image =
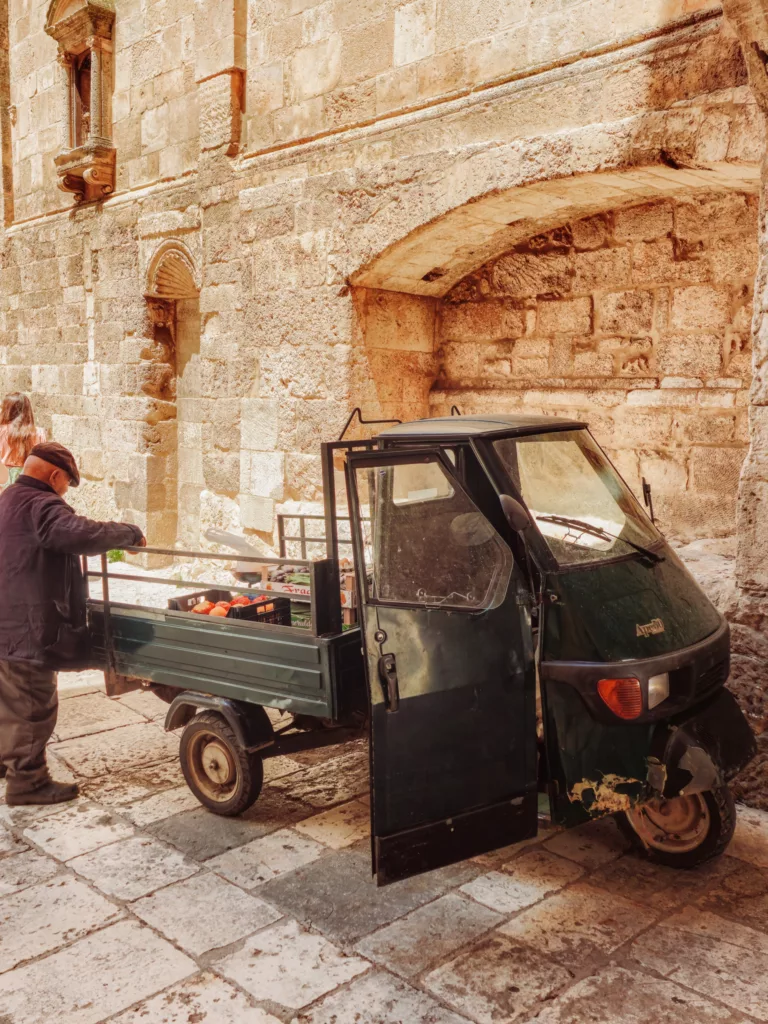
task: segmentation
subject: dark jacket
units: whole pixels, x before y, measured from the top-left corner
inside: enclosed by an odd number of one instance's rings
[[[86,587],[78,556],[103,554],[110,549],[135,545],[142,540],[142,531],[134,525],[94,521],[80,516],[45,483],[26,475],[0,493],[0,660],[31,662],[52,669],[81,667],[87,662]]]

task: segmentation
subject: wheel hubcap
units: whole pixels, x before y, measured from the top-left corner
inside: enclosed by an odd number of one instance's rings
[[[196,785],[208,798],[220,802],[225,802],[231,797],[237,782],[237,768],[233,755],[225,743],[213,733],[199,733],[194,737],[190,746],[189,759],[189,766]]]
[[[711,822],[710,811],[702,793],[665,800],[654,800],[626,812],[629,822],[647,846],[664,852],[681,854],[697,849],[707,836]]]

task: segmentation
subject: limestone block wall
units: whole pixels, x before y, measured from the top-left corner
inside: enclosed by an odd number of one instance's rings
[[[368,123],[409,111],[428,108],[438,99],[464,95],[481,86],[515,77],[523,68],[528,73],[647,34],[682,17],[720,8],[716,0],[561,0],[557,4],[541,0],[346,0],[248,0],[246,115],[246,147],[251,152]]]
[[[666,532],[682,540],[734,534],[739,475],[749,439],[748,394],[751,378],[750,326],[757,255],[757,196],[735,193],[649,203],[584,219],[532,238],[464,279],[448,293],[438,310],[439,377],[431,400],[435,413],[455,402],[466,412],[476,408],[550,413],[586,419],[637,494],[643,477],[653,486],[655,510]]]

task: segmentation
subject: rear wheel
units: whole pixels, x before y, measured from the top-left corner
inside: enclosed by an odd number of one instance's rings
[[[252,805],[259,796],[263,782],[263,763],[258,753],[250,753],[241,747],[232,729],[222,717],[214,712],[203,712],[195,716],[183,731],[180,747],[180,762],[186,782],[198,800],[211,811],[222,816],[236,816]]]
[[[682,868],[693,868],[722,854],[733,836],[736,820],[734,799],[726,785],[698,794],[650,801],[617,816],[619,827],[648,858],[668,866]]]

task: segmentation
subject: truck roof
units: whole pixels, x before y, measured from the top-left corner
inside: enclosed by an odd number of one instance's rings
[[[380,432],[379,437],[383,439],[425,439],[430,437],[451,438],[462,438],[484,436],[522,436],[537,433],[582,429],[586,427],[587,423],[552,416],[483,414],[475,416],[454,416],[420,420],[396,425]]]

